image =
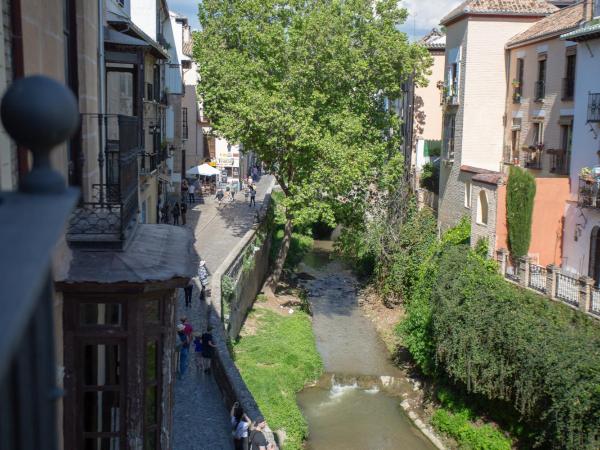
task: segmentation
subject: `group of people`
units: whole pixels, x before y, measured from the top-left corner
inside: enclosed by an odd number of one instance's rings
[[[210,328],[209,326],[203,334],[194,334],[192,326],[189,323],[187,317],[180,318],[180,322],[177,326],[177,334],[179,341],[178,347],[179,353],[179,357],[178,378],[181,380],[185,374],[188,368],[190,348],[193,343],[194,349],[194,360],[197,374],[202,372],[206,373],[210,372],[211,366],[211,361],[213,357],[215,344],[214,343]]]
[[[263,432],[266,426],[266,420],[261,416],[257,418],[252,427],[252,422],[237,401],[232,406],[230,413],[233,439],[235,450],[275,450],[274,444],[269,444]]]
[[[168,202],[166,202],[161,209],[161,223],[170,224],[172,218],[172,225],[186,225],[186,216],[188,208],[186,202],[175,202],[171,207]]]

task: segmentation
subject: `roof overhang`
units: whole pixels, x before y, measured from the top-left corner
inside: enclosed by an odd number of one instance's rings
[[[562,35],[559,37],[564,40],[579,42],[580,41],[585,41],[600,38],[600,22],[596,23],[588,24]]]
[[[455,23],[463,19],[472,17],[477,18],[500,18],[507,19],[505,18],[526,19],[539,19],[547,16],[549,14],[535,13],[536,14],[528,13],[511,13],[489,12],[464,12],[457,15],[443,20],[440,24],[446,27]]]
[[[109,42],[105,38],[105,43],[136,47],[146,47],[156,58],[161,59],[168,60],[170,57],[167,51],[141,29],[128,19],[114,15],[113,14],[107,21],[110,26],[114,28],[117,33],[126,35],[136,39],[137,43],[135,44],[125,44]]]
[[[526,46],[550,40],[554,39],[558,39],[562,38],[563,34],[570,32],[575,29],[573,27],[566,29],[552,32],[519,41],[506,45],[506,49],[509,50]]]

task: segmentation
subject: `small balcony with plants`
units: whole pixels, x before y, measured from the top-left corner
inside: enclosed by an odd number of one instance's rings
[[[440,89],[441,93],[440,104],[447,106],[456,106],[459,104],[458,89],[458,83],[444,84],[443,82],[439,82],[437,87]]]
[[[580,207],[591,208],[595,209],[600,208],[600,167],[583,167],[580,171],[579,175],[578,204]]]
[[[512,100],[514,104],[520,104],[522,100],[522,88],[521,83],[517,80],[513,80],[512,84],[513,92],[512,96]]]
[[[557,175],[569,175],[570,165],[570,155],[568,151],[564,149],[549,149],[545,152],[551,156],[551,165],[550,172]]]

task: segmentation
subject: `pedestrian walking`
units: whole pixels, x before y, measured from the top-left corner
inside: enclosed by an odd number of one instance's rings
[[[248,450],[248,444],[249,428],[251,421],[237,401],[232,406],[230,413],[233,437],[235,450]]]
[[[211,333],[212,328],[208,327],[205,333],[203,333],[201,337],[202,347],[202,351],[204,371],[206,373],[210,372],[211,366],[211,361],[213,357],[215,345],[213,341],[213,337]]]
[[[183,179],[181,185],[181,199],[182,203],[188,201],[188,197],[189,185],[187,180],[185,179]]]
[[[201,334],[196,334],[193,341],[194,347],[194,361],[196,368],[196,374],[200,374],[203,365],[202,346]]]
[[[179,204],[179,202],[176,202],[174,206],[172,211],[173,221],[173,225],[179,225],[179,218],[181,214],[181,210]]]
[[[256,190],[253,184],[250,187],[250,200],[249,207],[252,207],[252,205],[256,206],[256,200],[255,202],[256,194]]]
[[[188,308],[191,307],[192,295],[193,289],[193,285],[191,281],[184,287],[185,306]]]
[[[185,324],[181,323],[177,325],[177,335],[180,341],[178,346],[179,354],[179,369],[178,378],[181,380],[186,372],[188,363],[189,351],[190,342],[188,336],[185,332]]]
[[[195,203],[195,194],[196,188],[195,184],[190,184],[188,190],[188,199],[191,204]]]
[[[201,285],[200,299],[201,301],[205,300],[206,294],[206,289],[208,285],[210,272],[206,266],[206,261],[201,260],[199,264],[198,273],[199,280]]]
[[[269,444],[263,432],[266,426],[266,423],[264,417],[260,416],[256,419],[254,428],[251,432],[249,438],[249,445],[250,450],[275,450],[274,444]]]
[[[222,201],[224,197],[224,193],[222,189],[220,188],[219,188],[216,194],[216,197],[219,207],[222,203]]]
[[[169,223],[170,209],[168,202],[165,201],[165,203],[162,209],[162,223],[167,224]]]
[[[192,341],[193,332],[193,328],[189,322],[187,318],[187,316],[182,316],[180,319],[180,323],[185,326],[184,327],[184,332],[188,339],[188,342],[191,343]]]
[[[182,202],[181,205],[181,211],[182,225],[186,225],[186,221],[187,205],[185,202]]]

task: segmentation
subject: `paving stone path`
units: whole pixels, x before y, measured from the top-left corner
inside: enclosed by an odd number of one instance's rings
[[[176,380],[175,385],[174,434],[174,450],[233,450],[229,413],[224,405],[219,389],[212,375],[195,372],[193,349],[191,347],[188,369],[182,380]],[[262,205],[265,193],[272,181],[271,176],[264,176],[257,184],[256,208],[250,207],[242,192],[236,194],[235,201],[218,206],[213,196],[205,197],[204,203],[194,205],[188,213],[188,222],[186,226],[195,231],[195,253],[205,261],[210,272],[214,272],[224,260],[237,243],[254,224],[256,213]],[[207,305],[200,302],[198,291],[194,289],[191,309],[185,307],[183,292],[179,294],[178,317],[187,316],[196,332],[201,332],[206,328]]]

